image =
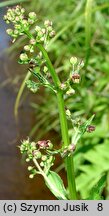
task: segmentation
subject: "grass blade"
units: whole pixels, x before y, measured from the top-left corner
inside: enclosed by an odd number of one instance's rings
[[[92,15],[92,10],[93,0],[87,0],[85,11],[85,42],[86,52],[85,67],[87,67],[88,62],[90,54],[90,48],[91,34],[91,29]]]
[[[19,91],[16,98],[14,109],[15,118],[17,119],[18,113],[18,109],[20,101],[20,99],[23,93],[25,86],[25,82],[30,78],[31,74],[31,72],[28,72],[20,87]]]
[[[30,1],[28,0],[15,0],[17,1],[13,0],[8,0],[10,1],[1,2],[0,4],[0,8],[12,5],[20,3]]]

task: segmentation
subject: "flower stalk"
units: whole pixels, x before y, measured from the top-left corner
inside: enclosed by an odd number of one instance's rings
[[[33,178],[37,174],[41,174],[44,178],[45,182],[48,187],[52,192],[58,199],[65,199],[76,200],[77,198],[74,168],[73,155],[76,145],[78,141],[85,132],[85,131],[90,132],[94,131],[95,127],[90,124],[94,117],[94,115],[88,120],[83,124],[80,123],[72,118],[70,111],[65,109],[64,96],[68,97],[75,94],[75,89],[72,88],[80,83],[81,77],[79,73],[80,69],[84,66],[83,62],[78,62],[78,60],[75,56],[70,59],[71,66],[72,64],[72,69],[68,75],[67,80],[61,83],[61,82],[50,59],[46,50],[48,46],[50,39],[55,36],[55,32],[53,29],[52,22],[48,20],[45,21],[43,27],[36,25],[33,33],[31,33],[31,25],[37,22],[37,16],[34,12],[30,12],[26,18],[25,15],[25,9],[20,7],[19,5],[12,9],[8,9],[7,14],[3,17],[7,24],[12,23],[14,28],[15,29],[7,29],[7,33],[12,37],[13,44],[20,35],[25,35],[29,38],[29,43],[25,45],[18,62],[21,64],[29,64],[28,72],[29,71],[22,85],[18,95],[15,110],[17,110],[19,99],[22,93],[25,82],[30,91],[34,93],[38,91],[41,86],[47,87],[55,93],[57,98],[57,102],[59,113],[62,141],[62,146],[59,150],[55,149],[51,141],[49,140],[41,140],[37,142],[32,142],[28,139],[22,141],[20,148],[21,153],[27,155],[26,162],[34,161],[35,167],[29,166],[28,169],[31,173],[29,178]],[[56,153],[60,155],[64,160],[67,174],[67,178],[69,194],[67,197],[67,192],[65,188],[61,178],[57,173],[50,170],[54,163]],[[74,125],[75,133],[71,144],[70,141],[68,130],[67,117]],[[32,80],[31,73],[37,80]],[[52,78],[53,84],[49,78],[49,74]],[[36,48],[39,50],[36,56]]]

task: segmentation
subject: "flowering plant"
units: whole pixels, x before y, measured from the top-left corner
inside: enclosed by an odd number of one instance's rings
[[[16,7],[8,9],[7,14],[3,17],[7,24],[12,23],[13,25],[13,29],[7,29],[7,33],[12,37],[12,42],[15,42],[19,36],[24,35],[28,38],[28,44],[25,45],[18,62],[21,64],[28,64],[29,68],[28,69],[31,76],[25,83],[31,92],[36,93],[42,85],[43,86],[50,89],[52,93],[56,95],[59,113],[61,131],[62,139],[62,145],[60,149],[55,149],[53,143],[49,140],[41,140],[37,142],[32,141],[28,138],[27,140],[23,140],[20,148],[21,154],[26,154],[26,162],[33,162],[34,166],[27,166],[30,173],[29,177],[32,178],[37,174],[42,175],[44,179],[47,186],[54,195],[59,199],[77,199],[77,193],[76,189],[74,169],[73,158],[73,153],[75,150],[78,142],[85,132],[91,132],[95,130],[95,126],[90,125],[95,115],[93,115],[85,122],[75,121],[72,116],[70,110],[65,107],[64,98],[75,94],[75,85],[79,84],[81,79],[80,72],[81,69],[84,65],[83,61],[79,61],[76,57],[71,57],[70,61],[71,65],[71,70],[66,80],[62,82],[56,72],[48,55],[47,49],[50,39],[55,36],[55,32],[53,28],[52,22],[48,20],[45,21],[42,27],[36,25],[38,21],[37,15],[33,12],[31,12],[25,17],[25,9],[17,5]],[[55,157],[58,153],[63,159],[65,164],[67,175],[68,189],[67,191],[60,176],[55,172],[51,170],[52,166],[53,166],[55,161]],[[68,133],[68,129],[67,120],[70,120],[75,131],[73,137],[71,144],[70,138]],[[34,23],[34,30],[31,31],[31,27]],[[33,82],[33,77],[36,79]]]

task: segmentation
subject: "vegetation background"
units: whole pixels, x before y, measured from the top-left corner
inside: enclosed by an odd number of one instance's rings
[[[68,76],[69,72],[70,64],[69,60],[71,56],[75,56],[81,59],[85,62],[85,66],[81,72],[81,83],[77,86],[75,86],[76,94],[72,97],[66,98],[66,104],[73,114],[74,119],[82,120],[83,121],[88,118],[94,113],[95,113],[94,125],[96,126],[96,131],[90,134],[86,133],[79,143],[76,151],[74,155],[75,171],[77,188],[80,198],[84,199],[88,197],[93,187],[105,172],[106,174],[106,182],[103,194],[104,199],[109,199],[109,2],[105,0],[62,0],[64,1],[56,0],[55,1],[49,0],[16,1],[3,1],[0,6],[5,12],[6,8],[3,6],[12,5],[21,2],[24,7],[26,8],[27,12],[32,11],[36,11],[40,23],[44,20],[48,19],[52,20],[55,29],[57,34],[51,42],[49,49],[49,55],[62,81]],[[51,94],[48,90],[42,90],[33,96],[25,88],[20,90],[20,100],[17,101],[16,112],[19,106],[18,119],[19,125],[23,125],[23,127],[28,129],[20,133],[19,141],[24,134],[24,138],[28,136],[37,140],[50,137],[53,142],[57,145],[60,145],[60,129],[58,115],[57,105],[55,96]],[[7,50],[5,55],[13,57],[15,58],[17,68],[16,73],[12,74],[10,70],[7,79],[5,75],[5,80],[1,82],[1,89],[6,89],[13,85],[13,89],[17,92],[26,75],[26,68],[17,65],[17,59],[18,55],[26,41],[25,38],[21,38]],[[45,189],[42,183],[40,187],[39,193],[34,193],[33,198],[36,199],[43,199],[52,198],[47,195],[45,196],[43,192]],[[22,118],[22,104],[25,104],[23,108],[25,113],[26,106],[28,106],[32,116],[32,117],[25,114]],[[62,172],[63,164],[59,167],[60,160],[56,164],[57,171],[61,171],[61,176],[66,174]],[[37,185],[39,178],[30,183],[35,190],[37,190]],[[73,133],[70,123],[69,126],[69,134],[72,138]],[[22,197],[25,199],[32,199],[32,193],[30,198],[29,194]],[[6,196],[10,199],[11,196],[1,193],[4,195],[0,198],[6,198]],[[28,117],[33,119],[26,122],[23,117],[28,118]],[[25,168],[20,165],[20,172],[22,173]],[[30,180],[26,178],[27,185]],[[22,198],[21,194],[18,198]]]

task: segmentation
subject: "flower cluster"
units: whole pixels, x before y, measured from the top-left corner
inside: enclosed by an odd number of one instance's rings
[[[72,67],[72,69],[69,75],[67,80],[65,82],[61,83],[60,88],[65,94],[67,98],[67,96],[70,96],[75,94],[75,92],[74,85],[72,84],[79,84],[80,82],[81,77],[80,76],[79,72],[80,70],[84,65],[83,61],[79,62],[77,58],[75,57],[71,57],[70,59],[70,63]]]
[[[70,62],[72,66],[72,71],[70,75],[71,82],[75,83],[79,83],[80,81],[80,76],[79,71],[84,65],[83,61],[79,62],[78,63],[78,59],[75,57],[71,57],[70,60]]]
[[[71,144],[67,147],[62,150],[61,155],[62,158],[69,156],[72,154],[73,154],[74,150],[75,152],[76,146],[76,145],[72,143],[73,144]]]
[[[39,165],[42,167],[44,172],[47,172],[54,163],[53,164],[54,160],[54,156],[51,155],[49,149],[50,150],[52,150],[53,146],[53,145],[50,140],[46,140],[38,141],[37,143],[35,142],[30,142],[30,141],[28,138],[27,140],[23,140],[21,146],[20,145],[20,150],[22,154],[26,154],[27,158],[26,156],[26,162],[30,162],[31,160],[35,160],[34,159],[39,161]],[[34,167],[30,166],[29,165],[28,170],[31,172],[30,177],[30,178],[34,177],[35,174],[39,172]],[[48,150],[49,152],[47,152]]]
[[[48,20],[45,21],[44,24],[43,28],[42,28],[39,26],[37,24],[33,30],[33,34],[31,34],[31,32],[30,27],[34,24],[36,23],[37,19],[36,13],[34,12],[30,12],[27,17],[25,14],[25,9],[18,5],[17,6],[13,8],[9,8],[7,11],[7,13],[4,17],[4,21],[5,20],[7,24],[11,23],[14,25],[14,29],[7,29],[7,33],[13,38],[13,42],[17,39],[19,35],[21,35],[26,34],[29,38],[30,39],[29,44],[24,47],[25,50],[27,51],[34,52],[34,45],[37,43],[43,43],[44,46],[47,46],[48,43],[51,38],[55,36],[55,31],[54,31],[52,26],[52,22]]]
[[[13,29],[7,29],[7,33],[13,38],[13,42],[17,39],[19,35],[21,35],[25,34],[25,32],[29,30],[30,26],[29,19],[25,18],[25,9],[20,7],[18,4],[17,6],[13,8],[9,8],[7,11],[7,13],[4,17],[4,21],[5,20],[7,24],[11,23],[15,26],[14,27]],[[32,19],[33,21],[33,18]]]

